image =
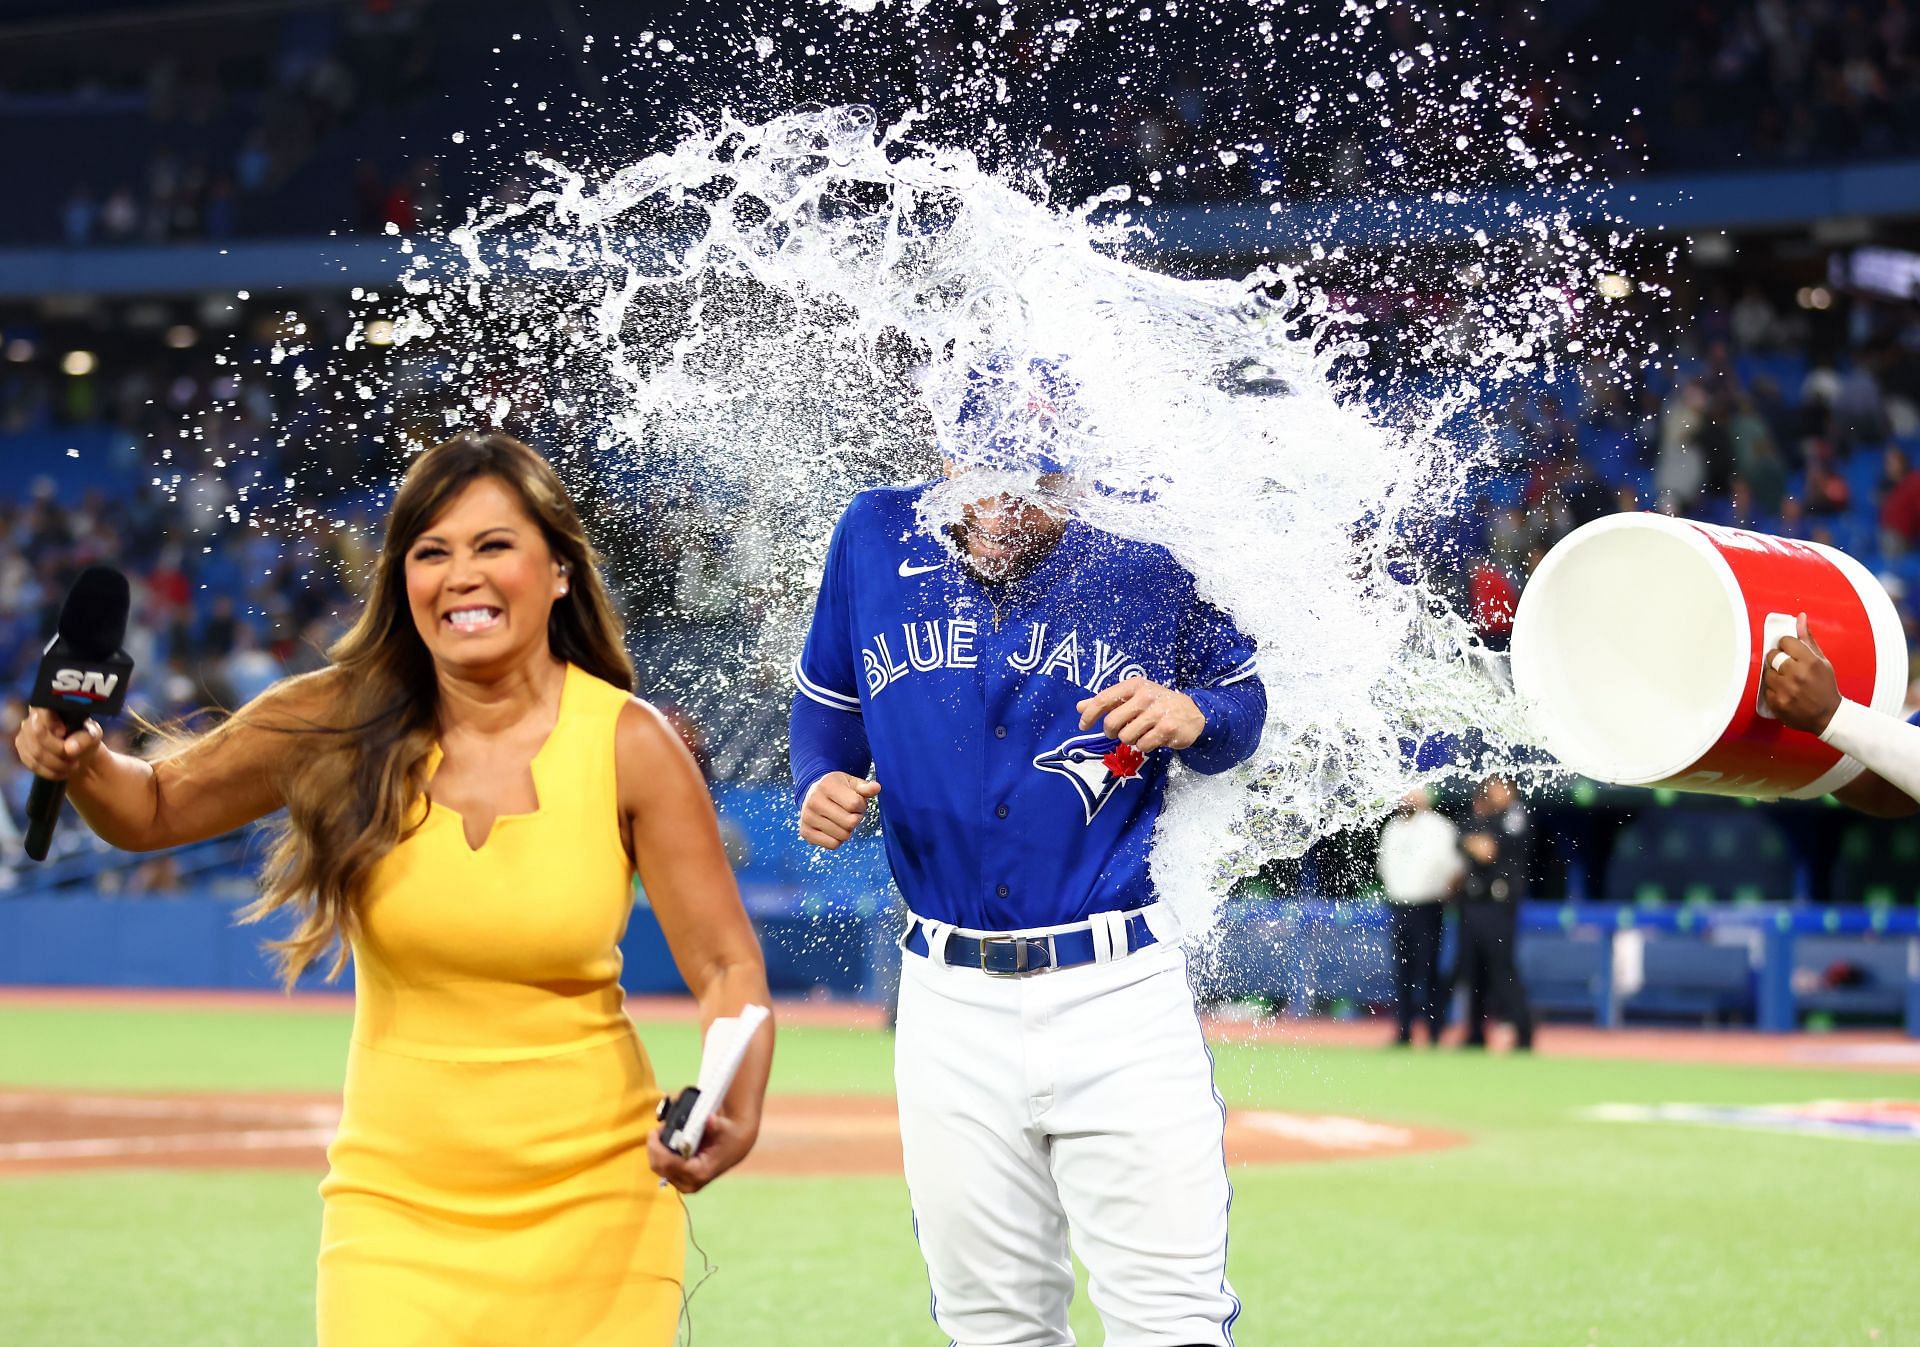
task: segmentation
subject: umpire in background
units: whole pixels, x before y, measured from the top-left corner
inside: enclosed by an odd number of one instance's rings
[[[1460,946],[1456,977],[1468,986],[1469,996],[1464,1047],[1485,1047],[1485,1025],[1491,997],[1495,1011],[1515,1025],[1517,1050],[1531,1050],[1535,1026],[1531,1006],[1518,974],[1515,956],[1518,904],[1525,897],[1531,846],[1531,823],[1510,782],[1493,775],[1482,783],[1461,836],[1467,864],[1460,892]]]
[[[1415,1023],[1426,1024],[1429,1044],[1437,1046],[1444,1025],[1446,990],[1439,977],[1444,902],[1460,884],[1464,868],[1459,831],[1452,821],[1434,810],[1427,790],[1418,787],[1401,800],[1400,807],[1384,827],[1379,840],[1377,866],[1388,906],[1395,976],[1397,1045],[1410,1045]]]

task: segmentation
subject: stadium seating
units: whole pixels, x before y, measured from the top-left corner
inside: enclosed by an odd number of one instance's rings
[[[1718,1023],[1753,1020],[1756,1002],[1756,987],[1752,953],[1746,944],[1714,943],[1684,936],[1647,940],[1643,948],[1643,984],[1620,1003],[1621,1018],[1689,1020]]]
[[[1833,870],[1832,897],[1837,902],[1879,906],[1920,903],[1920,821],[1878,822],[1855,823],[1842,834],[1839,855]]]
[[[36,430],[6,436],[0,454],[5,494],[16,499],[30,494],[43,482],[62,502],[77,503],[90,491],[114,498],[126,499],[138,485],[142,471],[150,478],[153,474],[146,449],[134,434],[109,425],[94,424]]]
[[[1802,1013],[1821,1013],[1849,1019],[1896,1019],[1903,1010],[1909,973],[1910,941],[1870,935],[1854,936],[1806,935],[1796,942],[1793,955],[1793,982],[1796,1004]]]
[[[1799,896],[1805,890],[1782,829],[1752,809],[1689,806],[1645,812],[1620,831],[1604,883],[1608,901],[1642,904],[1779,901]]]
[[[1517,963],[1537,1013],[1543,1016],[1592,1020],[1611,976],[1610,945],[1588,933],[1536,932],[1519,941]]]

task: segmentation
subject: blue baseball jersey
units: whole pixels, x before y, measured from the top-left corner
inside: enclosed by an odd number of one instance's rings
[[[1164,749],[1146,753],[1080,726],[1076,703],[1123,679],[1139,675],[1191,694],[1207,718],[1207,730],[1182,756],[1197,770],[1219,771],[1251,755],[1265,721],[1265,699],[1251,643],[1220,610],[1199,598],[1193,577],[1162,547],[1125,540],[1074,521],[1032,574],[1004,584],[984,585],[918,524],[915,510],[925,486],[863,492],[850,504],[832,536],[811,628],[796,666],[795,727],[816,707],[856,717],[881,788],[878,800],[892,873],[909,907],[921,916],[976,930],[1003,931],[1066,924],[1099,912],[1137,908],[1153,901],[1148,852],[1174,754]],[[796,728],[795,769],[799,796],[830,767],[865,772],[865,761],[803,761]]]

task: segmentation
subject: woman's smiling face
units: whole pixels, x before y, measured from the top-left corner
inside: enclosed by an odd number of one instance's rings
[[[547,644],[548,620],[553,604],[568,592],[564,565],[552,553],[543,531],[508,484],[496,477],[482,477],[469,484],[408,548],[405,563],[406,590],[414,624],[437,666],[475,671],[514,663]]]

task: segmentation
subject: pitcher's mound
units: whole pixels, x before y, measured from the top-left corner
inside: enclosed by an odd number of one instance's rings
[[[786,1096],[769,1099],[759,1142],[742,1171],[766,1174],[875,1174],[900,1172],[901,1154],[897,1114],[892,1098]],[[1238,1166],[1268,1165],[1429,1150],[1461,1144],[1466,1138],[1445,1132],[1381,1123],[1353,1117],[1230,1110],[1225,1137],[1229,1163]]]
[[[336,1097],[241,1094],[114,1095],[47,1091],[0,1091],[0,1175],[54,1170],[134,1166],[324,1168],[324,1150],[339,1120]],[[895,1103],[884,1097],[781,1096],[769,1099],[759,1142],[742,1171],[767,1175],[887,1175],[901,1172],[901,1147]],[[1465,1138],[1446,1133],[1349,1117],[1260,1111],[1230,1112],[1226,1136],[1229,1161],[1236,1165],[1261,1165],[1412,1152],[1460,1144]]]

